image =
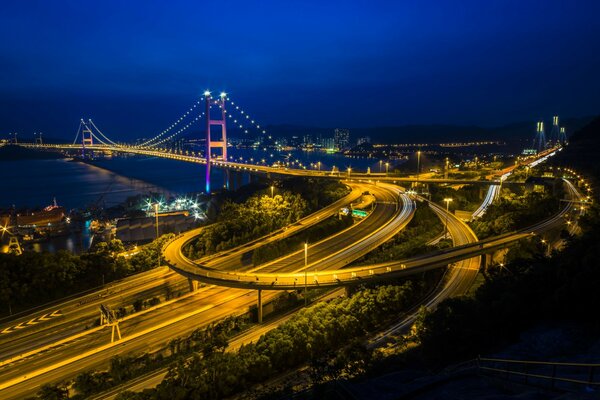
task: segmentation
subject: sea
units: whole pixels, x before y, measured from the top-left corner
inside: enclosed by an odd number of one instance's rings
[[[69,210],[84,210],[91,207],[102,207],[107,208],[121,204],[129,197],[137,195],[159,194],[166,198],[173,196],[203,192],[205,188],[205,170],[203,165],[146,156],[117,156],[110,159],[96,160],[90,163],[63,159],[22,159],[0,160],[0,171],[2,171],[2,185],[0,189],[0,208],[5,210],[14,207],[18,209],[32,209],[44,207],[55,202]],[[370,158],[350,158],[343,155],[311,151],[301,151],[281,152],[233,148],[228,150],[230,155],[239,160],[264,162],[270,166],[277,161],[301,163],[309,168],[312,162],[314,169],[319,161],[321,170],[331,170],[334,166],[344,172],[349,167],[355,170],[368,170],[377,171],[380,165],[378,160]],[[44,242],[31,245],[33,250],[54,252],[61,249],[77,253],[87,250],[92,242],[93,236],[89,230],[89,223],[84,223],[80,232],[55,238]],[[224,182],[223,171],[214,168],[211,182]]]

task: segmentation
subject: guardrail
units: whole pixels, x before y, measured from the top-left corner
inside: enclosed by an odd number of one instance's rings
[[[187,277],[222,286],[268,290],[294,290],[306,287],[331,287],[358,284],[367,280],[381,280],[406,276],[427,271],[436,268],[458,261],[474,257],[504,248],[520,240],[537,234],[558,222],[570,208],[572,204],[568,203],[558,214],[539,223],[521,230],[480,241],[435,252],[405,260],[389,262],[375,265],[316,272],[283,273],[250,273],[221,271],[193,263],[180,252],[179,256],[179,263],[165,257],[171,268]],[[195,237],[190,235],[180,247],[184,246]],[[577,194],[574,187],[569,183],[573,194]],[[453,215],[449,214],[449,218],[457,218]],[[181,240],[180,236],[173,240]]]
[[[477,357],[476,361],[478,371],[486,373],[490,373],[496,376],[519,383],[542,386],[551,389],[560,389],[571,390],[575,387],[600,388],[600,380],[597,376],[597,372],[600,371],[600,364],[592,363],[557,362],[521,360]]]

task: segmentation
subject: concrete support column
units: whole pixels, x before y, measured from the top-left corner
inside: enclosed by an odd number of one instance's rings
[[[484,271],[486,271],[492,266],[493,260],[493,253],[487,253],[483,255],[482,256],[482,266]]]
[[[198,281],[193,280],[190,278],[188,278],[188,281],[190,292],[194,292],[194,291],[198,290]]]
[[[258,292],[257,311],[258,319],[258,323],[261,324],[262,324],[263,320],[263,313],[262,294],[262,290],[259,289]]]
[[[345,295],[347,298],[351,297],[352,293],[353,293],[352,286],[346,286],[344,287],[345,291]]]

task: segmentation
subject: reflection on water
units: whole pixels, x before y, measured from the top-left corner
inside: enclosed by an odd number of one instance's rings
[[[32,160],[4,161],[0,162],[3,179],[3,185],[0,191],[0,208],[7,209],[13,206],[17,208],[38,208],[51,204],[54,198],[68,210],[75,209],[85,209],[92,206],[109,207],[123,203],[128,197],[140,194],[158,193],[168,197],[172,195],[203,192],[204,186],[205,166],[160,158],[137,156],[130,156],[94,161],[93,165],[61,159],[55,160]],[[308,166],[319,161],[322,170],[330,170],[334,165],[343,171],[348,167],[365,170],[370,166],[374,172],[379,160],[347,158],[341,155],[299,151],[283,152],[231,149],[230,154],[237,159],[261,161],[270,166],[277,161],[298,161]],[[36,251],[49,251],[66,250],[77,254],[89,248],[94,235],[89,231],[89,224],[82,223],[81,230],[72,232],[68,235],[52,238],[44,242],[28,244],[26,247]],[[226,180],[222,170],[214,168],[212,179],[214,189]],[[247,176],[242,182],[247,182]]]
[[[43,252],[45,251],[53,253],[60,250],[65,250],[74,254],[79,254],[89,249],[92,244],[94,235],[90,230],[90,220],[78,224],[77,229],[66,235],[50,238],[42,242],[26,244],[24,246],[26,250],[32,250],[38,252]]]

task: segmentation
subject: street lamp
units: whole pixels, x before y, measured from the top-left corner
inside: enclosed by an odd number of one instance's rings
[[[449,203],[453,201],[453,199],[451,198],[444,198],[443,201],[446,202],[446,212],[445,225],[444,234],[444,238],[446,238],[448,229],[448,221],[449,207]]]
[[[351,175],[351,171],[352,171],[351,167],[348,167],[347,172],[348,170],[348,177],[352,176]]]
[[[156,237],[157,241],[157,245],[158,263],[157,261],[158,267],[160,267],[160,259],[161,257],[160,250],[158,247],[159,230],[158,219],[158,214],[159,204],[158,202],[154,204],[155,217]]]
[[[389,162],[387,162],[385,163],[386,169],[386,176],[388,175],[389,171]]]
[[[271,197],[274,198],[274,188],[273,184],[270,188],[271,190]]]
[[[449,158],[447,157],[446,156],[445,165],[445,179],[448,179],[449,162]]]
[[[321,163],[319,160],[317,163],[318,171],[320,171]]]
[[[308,242],[304,242],[304,262],[305,260],[304,266],[305,264],[304,273],[304,285],[305,283],[304,293],[305,307],[307,304],[307,278],[308,250]]]
[[[381,160],[380,159],[379,164],[380,173],[382,173],[382,167],[383,161]]]
[[[421,150],[417,151],[417,177],[416,181],[417,185],[418,186],[420,170],[420,160]]]

